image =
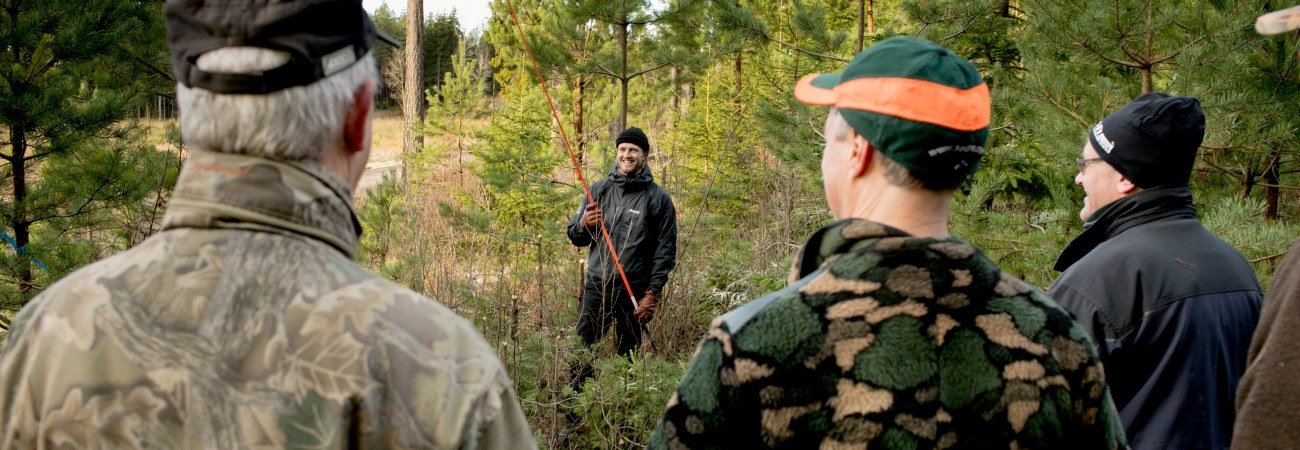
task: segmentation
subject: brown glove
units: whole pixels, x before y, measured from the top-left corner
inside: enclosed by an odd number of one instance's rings
[[[633,315],[639,324],[643,326],[649,322],[653,317],[659,297],[655,292],[647,291],[639,301],[636,309],[634,310]]]
[[[602,214],[601,212],[594,203],[589,203],[586,207],[583,215],[580,220],[580,226],[587,228],[595,226],[602,220]]]

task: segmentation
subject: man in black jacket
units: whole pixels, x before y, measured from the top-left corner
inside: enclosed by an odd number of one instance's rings
[[[675,266],[677,226],[675,208],[667,192],[655,183],[652,175],[645,163],[650,150],[648,139],[640,128],[630,127],[617,137],[617,161],[606,178],[591,185],[591,193],[597,204],[590,204],[585,197],[567,229],[568,238],[576,247],[589,246],[588,266],[576,330],[586,345],[591,346],[603,336],[610,324],[614,324],[618,353],[627,355],[640,345],[642,328],[652,319],[669,273]],[[599,226],[602,220],[637,302],[634,307]],[[575,383],[580,383],[587,373],[575,377]]]
[[[1109,385],[1133,449],[1193,448],[1229,448],[1234,416],[1234,392],[1244,369],[1251,336],[1258,320],[1262,296],[1254,272],[1240,252],[1203,227],[1197,219],[1188,182],[1206,127],[1198,99],[1148,92],[1099,122],[1088,134],[1075,181],[1086,193],[1081,214],[1086,229],[1064,249],[1053,269],[1063,272],[1047,293],[1075,315],[1097,345]]]

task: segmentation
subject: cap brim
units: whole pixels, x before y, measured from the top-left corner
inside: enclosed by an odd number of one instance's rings
[[[835,104],[838,96],[833,89],[839,83],[841,75],[837,73],[835,74],[811,74],[803,77],[795,84],[794,93],[796,99],[806,104],[824,106],[830,106]]]
[[[1300,29],[1300,6],[1294,6],[1289,8],[1269,13],[1258,17],[1255,26],[1257,32],[1262,35],[1274,35],[1286,33]]]
[[[376,37],[380,40],[392,46],[398,48],[402,48],[401,44],[391,37],[381,31],[376,30]]]

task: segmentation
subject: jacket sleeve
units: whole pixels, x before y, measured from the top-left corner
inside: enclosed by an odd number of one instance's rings
[[[496,417],[485,425],[482,431],[482,436],[472,448],[479,450],[516,449],[537,449],[536,441],[530,426],[526,420],[518,399],[512,388],[507,388],[501,394],[501,409]]]
[[[1056,424],[1051,426],[1063,427],[1071,441],[1070,447],[1084,448],[1129,449],[1121,418],[1105,380],[1102,363],[1093,347],[1081,337],[1077,340],[1064,336],[1054,338],[1052,355],[1064,373],[1064,377],[1069,387],[1067,394],[1059,395],[1042,394],[1040,410],[1071,411],[1075,413],[1069,423]],[[1076,335],[1072,331],[1067,335]],[[1069,398],[1068,402],[1060,401]]]
[[[583,247],[590,245],[592,241],[590,230],[579,225],[585,209],[588,204],[585,194],[576,213],[567,227],[567,235],[570,241],[574,246]]]
[[[674,394],[668,401],[665,412],[650,437],[647,449],[670,449],[745,448],[742,443],[752,436],[734,431],[729,421],[740,413],[729,400],[733,398],[733,388],[723,385],[720,374],[731,358],[724,352],[724,344],[715,337],[716,332],[712,332],[700,344]]]
[[[675,267],[677,233],[676,212],[672,200],[667,193],[661,189],[657,199],[659,204],[657,245],[654,255],[653,267],[648,290],[660,294],[668,279],[668,275]]]
[[[1300,422],[1300,414],[1294,406],[1294,400],[1300,397],[1300,384],[1295,383],[1295,365],[1300,359],[1300,349],[1294,344],[1300,340],[1300,242],[1292,248],[1273,274],[1272,281],[1263,303],[1263,309],[1250,348],[1245,372],[1240,380],[1236,398],[1237,413],[1231,448],[1286,448],[1300,441],[1300,430],[1293,425]]]

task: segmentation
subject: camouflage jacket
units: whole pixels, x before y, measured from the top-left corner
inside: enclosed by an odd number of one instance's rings
[[[195,151],[188,157],[164,220],[163,230],[136,247],[83,268],[45,290],[17,315],[0,360],[0,448],[437,448],[535,448],[535,443],[499,358],[473,325],[443,306],[362,269],[353,262],[359,231],[348,185],[322,165]]]
[[[942,448],[1052,449],[1059,448],[1115,449],[1127,446],[1096,353],[1083,329],[1050,299],[999,268],[974,247],[956,238],[913,238],[900,231],[868,221],[846,219],[816,232],[800,251],[788,287],[751,302],[713,321],[650,440],[650,449],[727,448],[915,449]]]

